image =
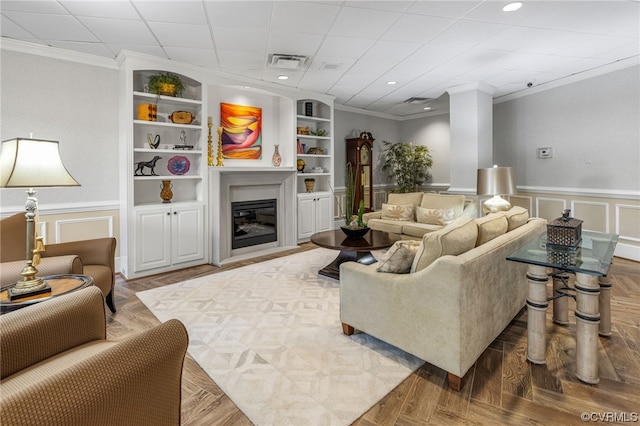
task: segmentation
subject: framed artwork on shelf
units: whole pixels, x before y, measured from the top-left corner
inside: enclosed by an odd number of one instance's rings
[[[262,158],[262,109],[258,107],[221,103],[222,150],[224,159],[253,160],[257,160]]]

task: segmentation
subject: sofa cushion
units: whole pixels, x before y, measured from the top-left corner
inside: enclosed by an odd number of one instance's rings
[[[421,239],[427,233],[439,230],[443,228],[443,225],[438,225],[428,224],[413,222],[403,222],[402,230],[402,234],[411,237],[415,237]]]
[[[507,232],[508,224],[507,218],[502,213],[492,213],[483,217],[475,219],[478,229],[478,233],[475,246],[479,246]]]
[[[438,258],[445,255],[458,255],[474,248],[478,233],[478,229],[474,220],[470,218],[461,217],[440,230],[425,234],[412,265],[411,272],[417,272],[427,267]]]
[[[412,193],[389,193],[387,202],[390,204],[394,204],[398,205],[405,204],[411,204],[415,206],[419,206],[423,197],[423,192],[414,192]]]
[[[416,209],[416,218],[417,222],[427,224],[439,225],[443,226],[452,222],[456,218],[455,214],[455,210],[453,207],[441,209],[437,208],[427,208],[418,206]]]
[[[397,234],[403,234],[403,228],[405,225],[415,223],[411,221],[388,220],[382,219],[369,219],[367,225],[370,229],[375,230]]]
[[[390,220],[411,221],[415,220],[415,206],[412,204],[384,204],[383,202],[382,207],[381,219],[385,219]]]
[[[507,232],[509,232],[528,222],[529,214],[528,210],[522,207],[518,206],[513,206],[510,210],[501,212],[507,219],[508,223],[508,227]]]
[[[423,196],[420,206],[425,208],[434,209],[446,209],[453,208],[455,213],[455,218],[459,217],[462,213],[464,209],[465,197],[464,195],[435,194],[434,194],[426,193]]]
[[[421,242],[416,240],[402,240],[400,241],[396,241],[382,257],[378,260],[377,269],[378,272],[400,273],[409,273],[414,259]]]

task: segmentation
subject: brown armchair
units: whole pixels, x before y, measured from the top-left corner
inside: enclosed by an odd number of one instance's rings
[[[176,425],[180,424],[182,370],[188,342],[187,330],[180,321],[173,319],[139,334],[121,341],[106,340],[106,323],[104,303],[101,292],[94,286],[87,288],[0,316],[0,340],[2,355],[0,359],[0,425]]]
[[[115,273],[115,260],[116,238],[100,238],[88,240],[54,244],[47,244],[46,249],[42,256],[42,266],[37,266],[40,271],[39,276],[68,273],[80,273],[91,276],[94,280],[94,285],[100,289],[110,310],[116,312],[114,301]],[[0,263],[26,261],[26,219],[24,213],[18,213],[0,221]],[[19,264],[14,263],[2,265],[2,282],[0,283],[3,287],[17,280],[15,271]],[[60,263],[61,256],[76,255],[80,260],[72,263],[71,270],[64,269],[54,269],[50,266],[55,260]]]

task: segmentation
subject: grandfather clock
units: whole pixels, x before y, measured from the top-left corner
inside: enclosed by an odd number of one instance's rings
[[[373,157],[372,152],[374,139],[370,132],[361,132],[359,137],[347,139],[347,162],[351,162],[355,177],[354,212],[351,214],[357,214],[361,199],[364,201],[364,207],[366,212],[373,211]]]

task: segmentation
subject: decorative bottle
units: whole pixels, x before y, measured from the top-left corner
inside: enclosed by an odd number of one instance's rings
[[[275,146],[275,150],[272,158],[272,162],[273,166],[278,167],[281,165],[281,156],[279,152],[279,146],[277,143]]]

